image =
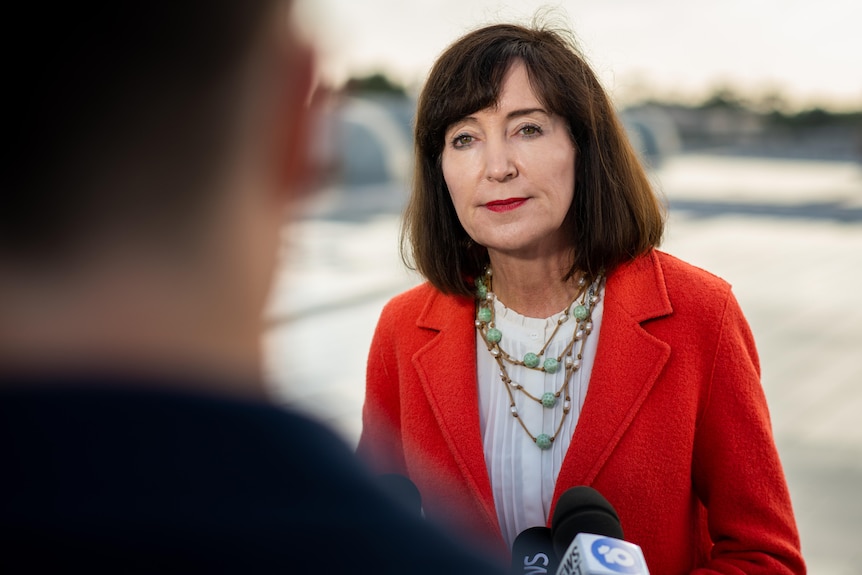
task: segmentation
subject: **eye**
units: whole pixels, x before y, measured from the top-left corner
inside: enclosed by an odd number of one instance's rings
[[[459,134],[453,138],[452,142],[453,148],[462,148],[467,146],[472,143],[474,139],[472,135],[466,134]]]
[[[542,130],[538,125],[529,124],[520,128],[519,131],[522,135],[529,137],[537,136],[542,134]]]

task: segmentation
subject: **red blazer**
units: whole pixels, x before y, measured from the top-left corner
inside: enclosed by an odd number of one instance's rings
[[[627,539],[641,546],[652,574],[661,575],[696,573],[798,574],[806,573],[788,492],[773,440],[752,334],[726,282],[661,252],[652,252],[618,268],[607,280],[598,348],[584,406],[557,481],[554,502],[569,487],[589,484],[603,494],[617,510]],[[426,283],[394,298],[383,310],[372,344],[368,364],[364,426],[357,452],[378,471],[406,474],[419,486],[427,514],[505,553],[483,451],[477,399],[474,303],[470,298],[444,295]]]

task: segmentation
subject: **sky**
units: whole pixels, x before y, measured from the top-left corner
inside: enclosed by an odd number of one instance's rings
[[[574,32],[583,52],[615,99],[624,105],[651,97],[697,103],[718,88],[729,88],[755,101],[769,94],[781,94],[791,110],[819,106],[840,110],[862,110],[862,1],[858,0],[519,0],[296,0],[303,27],[318,49],[321,79],[337,86],[350,77],[382,72],[417,92],[437,55],[464,33],[485,24],[501,22],[529,23],[538,10],[550,11],[552,24],[562,24]]]

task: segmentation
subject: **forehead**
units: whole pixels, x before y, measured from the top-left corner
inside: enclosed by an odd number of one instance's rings
[[[513,106],[520,107],[526,104],[530,104],[530,107],[539,107],[540,101],[530,80],[529,74],[526,67],[522,61],[515,61],[510,67],[504,76],[498,100],[494,107],[503,110]]]
[[[495,102],[484,108],[467,114],[460,120],[468,120],[486,116],[505,116],[515,110],[532,110],[543,109],[544,107],[530,80],[528,70],[522,61],[515,61],[506,71],[500,84],[499,94]]]

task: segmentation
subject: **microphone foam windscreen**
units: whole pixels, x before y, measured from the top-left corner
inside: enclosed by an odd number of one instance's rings
[[[599,492],[592,488],[584,486],[578,486],[569,489],[561,495],[556,507],[552,520],[552,536],[555,550],[559,556],[563,555],[578,533],[587,533],[612,537],[618,539],[624,539],[623,532],[618,515],[613,507]]]
[[[557,556],[554,550],[551,535],[551,530],[546,527],[536,526],[522,531],[513,542],[511,570],[511,575],[537,575],[543,573],[555,573],[558,566]]]

